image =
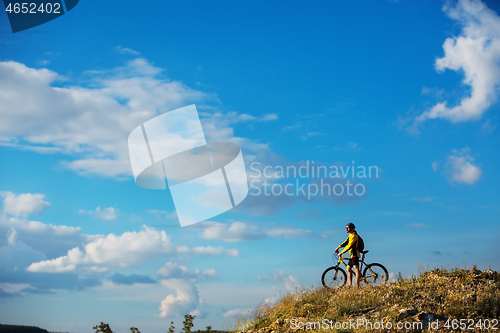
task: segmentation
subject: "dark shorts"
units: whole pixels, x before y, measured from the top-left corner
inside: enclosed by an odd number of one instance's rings
[[[355,267],[353,266],[358,266],[359,262],[359,258],[357,257],[352,257],[349,261],[347,265],[348,266]]]

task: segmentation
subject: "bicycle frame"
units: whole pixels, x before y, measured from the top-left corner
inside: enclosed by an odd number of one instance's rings
[[[376,273],[372,271],[369,267],[369,265],[365,263],[364,258],[365,260],[365,252],[364,254],[363,252],[362,257],[359,261],[360,265],[359,266],[359,272],[361,276],[361,274],[363,265],[365,265],[371,273],[376,275]],[[344,260],[350,261],[349,260],[350,258],[340,256],[339,255],[338,260],[336,267],[339,267],[341,262],[344,266],[348,267]],[[360,276],[359,282],[367,279],[371,277]]]
[[[361,252],[362,256],[360,260],[359,275],[359,280],[371,285],[378,285],[388,281],[389,274],[386,268],[382,265],[378,263],[369,263],[365,262],[365,254],[369,252],[368,250]],[[334,254],[335,257],[331,256],[334,262],[338,259],[337,264],[326,269],[322,274],[321,281],[324,287],[329,288],[334,288],[335,285],[344,285],[348,277],[345,270],[340,267],[341,262],[346,267],[349,265],[345,261],[350,259]]]

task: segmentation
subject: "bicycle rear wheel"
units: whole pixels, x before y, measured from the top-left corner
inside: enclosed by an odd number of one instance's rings
[[[384,283],[388,281],[389,277],[389,275],[387,269],[382,265],[378,263],[373,263],[366,266],[363,272],[363,281],[371,285],[372,285],[376,286]]]
[[[347,276],[345,271],[341,268],[337,266],[334,266],[327,269],[323,272],[321,280],[324,287],[332,289],[338,286],[343,286],[346,282]]]

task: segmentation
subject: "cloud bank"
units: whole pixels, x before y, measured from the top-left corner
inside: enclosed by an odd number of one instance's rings
[[[459,150],[453,150],[452,154],[447,157],[447,163],[446,161],[445,171],[449,178],[451,182],[461,183],[470,185],[475,183],[481,178],[482,171],[481,167],[475,164],[474,158],[470,154],[470,149],[467,147]]]
[[[32,214],[39,214],[44,211],[50,207],[50,203],[44,200],[46,195],[40,194],[33,194],[29,193],[17,194],[7,191],[8,192],[0,192],[0,196],[4,197],[3,204],[3,213],[17,217],[26,217]]]
[[[447,38],[443,44],[444,56],[436,60],[435,67],[438,72],[449,70],[460,72],[464,75],[462,83],[469,88],[469,93],[461,98],[458,104],[454,106],[449,106],[447,101],[438,103],[415,118],[415,128],[429,119],[445,119],[455,123],[476,120],[480,119],[489,107],[497,101],[498,88],[500,84],[500,17],[479,0],[459,0],[455,6],[446,5],[443,9],[446,14],[462,26],[461,35]]]
[[[209,222],[207,227],[200,234],[201,238],[208,239],[219,239],[228,242],[235,242],[242,241],[257,240],[269,237],[284,238],[314,237],[313,231],[288,227],[266,228],[256,226],[241,222],[235,222],[228,224],[213,222]]]

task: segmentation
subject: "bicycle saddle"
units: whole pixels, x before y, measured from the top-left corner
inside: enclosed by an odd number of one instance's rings
[[[369,252],[369,250],[364,250],[366,251],[361,251],[362,254],[365,254]]]

